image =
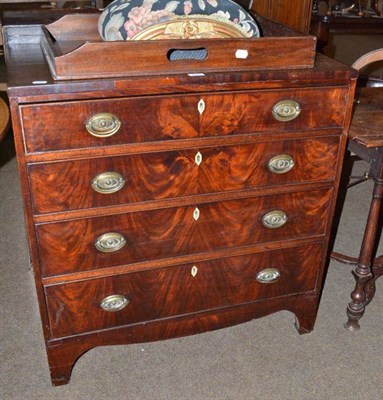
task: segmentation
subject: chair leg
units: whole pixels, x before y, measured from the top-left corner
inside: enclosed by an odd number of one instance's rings
[[[351,301],[348,305],[347,312],[348,320],[344,327],[350,330],[356,330],[360,329],[359,322],[364,313],[366,305],[371,301],[375,291],[375,278],[372,270],[372,266],[378,231],[380,215],[382,211],[383,183],[383,179],[375,179],[374,189],[368,218],[366,226],[362,245],[357,267],[353,272],[356,282],[355,290],[351,293]]]

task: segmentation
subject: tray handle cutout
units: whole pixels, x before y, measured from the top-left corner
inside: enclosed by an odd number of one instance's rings
[[[192,60],[203,61],[207,59],[208,55],[208,50],[203,47],[199,47],[201,48],[187,49],[170,49],[167,54],[167,57],[169,61]]]

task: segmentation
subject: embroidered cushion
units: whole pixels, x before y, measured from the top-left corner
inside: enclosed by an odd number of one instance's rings
[[[98,28],[101,36],[105,41],[156,39],[178,39],[240,37],[260,37],[259,27],[251,15],[239,5],[230,0],[115,0],[106,7],[99,19]]]

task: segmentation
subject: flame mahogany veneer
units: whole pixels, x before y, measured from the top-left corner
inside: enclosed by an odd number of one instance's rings
[[[29,243],[53,385],[65,384],[69,381],[73,365],[84,352],[98,346],[156,341],[204,332],[244,322],[282,310],[288,310],[295,314],[299,334],[313,330],[326,269],[330,231],[347,137],[356,76],[355,71],[318,54],[313,68],[233,71],[195,75],[174,73],[115,78],[53,81],[39,43],[37,29],[24,27],[17,35],[5,34],[9,97],[24,201]],[[122,123],[117,132],[106,137],[95,137],[85,126],[98,113],[111,113]],[[296,119],[280,121],[273,116],[274,105],[287,101],[298,106]],[[267,166],[276,157],[275,168],[286,168],[282,174]],[[93,189],[95,180],[97,188],[116,189],[106,194]],[[118,124],[108,120],[100,125]]]

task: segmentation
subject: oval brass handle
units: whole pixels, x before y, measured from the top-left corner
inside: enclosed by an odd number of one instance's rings
[[[119,250],[126,245],[126,240],[123,235],[113,232],[109,232],[100,236],[96,239],[95,246],[98,251],[106,253],[113,252],[115,252]]]
[[[113,136],[120,128],[121,126],[121,121],[114,114],[108,113],[99,113],[90,117],[87,121],[85,126],[88,132],[93,136],[101,138]]]
[[[116,172],[105,172],[100,174],[93,178],[92,183],[92,188],[97,192],[103,194],[109,194],[114,193],[120,190],[124,185],[125,181],[122,175]]]
[[[100,303],[100,307],[105,311],[110,312],[114,312],[119,311],[125,308],[129,303],[129,301],[125,296],[121,295],[112,295],[105,297]]]
[[[294,166],[294,161],[292,157],[286,154],[281,154],[276,156],[275,156],[270,159],[267,164],[267,168],[268,168],[270,172],[277,174],[282,174],[286,173],[291,170]]]
[[[274,210],[267,213],[262,217],[262,221],[263,225],[267,228],[273,229],[278,228],[284,225],[287,221],[287,216],[283,211],[279,210]]]
[[[288,99],[280,101],[273,106],[272,113],[275,119],[282,122],[285,122],[293,120],[298,117],[301,111],[301,108],[299,103],[294,100]]]
[[[280,278],[281,276],[280,271],[274,268],[266,268],[258,273],[256,276],[256,280],[262,284],[273,283],[277,282]]]

